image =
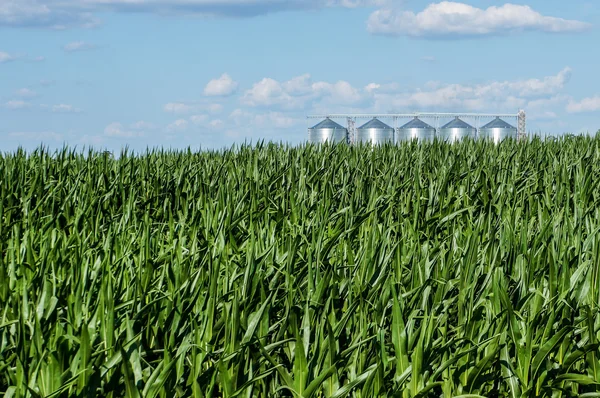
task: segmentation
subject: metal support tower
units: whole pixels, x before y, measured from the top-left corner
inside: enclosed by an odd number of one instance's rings
[[[517,136],[519,140],[524,140],[527,138],[526,125],[526,114],[524,110],[519,110],[518,116],[517,119],[518,119]]]
[[[356,131],[356,125],[355,118],[349,117],[347,117],[347,126],[349,137],[349,142],[351,143],[355,143]]]

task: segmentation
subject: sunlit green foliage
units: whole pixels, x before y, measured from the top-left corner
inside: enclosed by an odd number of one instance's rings
[[[0,159],[0,390],[8,397],[380,397],[499,396],[600,397],[600,139],[573,137],[554,141],[504,142],[497,146],[487,142],[407,144],[377,148],[337,146],[287,148],[272,144],[218,152],[153,152],[142,155],[122,154],[116,159],[105,153],[69,151],[4,154]]]

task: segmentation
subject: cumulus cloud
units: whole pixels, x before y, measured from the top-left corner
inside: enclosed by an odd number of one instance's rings
[[[0,26],[17,27],[39,27],[57,29],[62,29],[74,27],[94,27],[99,25],[99,21],[93,14],[100,12],[123,12],[152,13],[164,15],[172,15],[226,17],[250,17],[283,11],[302,10],[312,10],[329,7],[337,7],[352,8],[362,6],[382,5],[387,4],[388,0],[226,0],[77,0],[1,0],[0,5]]]
[[[17,90],[15,93],[15,95],[21,98],[33,98],[37,97],[37,93],[34,91],[30,89],[26,88],[24,88]]]
[[[291,108],[297,107],[300,101],[296,101],[289,93],[284,90],[281,83],[271,78],[263,78],[262,80],[254,84],[252,88],[246,92],[243,98],[244,103],[250,106],[265,106],[280,105],[284,107]]]
[[[204,95],[209,96],[229,96],[235,93],[239,84],[231,78],[226,72],[220,78],[211,80],[206,86],[204,90]]]
[[[28,102],[21,100],[11,100],[9,101],[8,101],[4,104],[5,108],[13,110],[17,110],[22,109],[29,108],[31,104]]]
[[[194,108],[193,106],[185,103],[177,102],[173,102],[175,103],[169,103],[165,104],[163,108],[166,112],[171,113],[187,113],[191,112]]]
[[[81,110],[71,105],[67,104],[57,104],[59,105],[54,105],[51,107],[51,111],[55,113],[79,113],[82,111]]]
[[[591,97],[585,98],[579,101],[572,100],[568,103],[567,108],[567,112],[572,113],[576,113],[591,112],[600,111],[600,97],[599,95]]]
[[[85,4],[89,9],[119,11],[129,12],[134,11],[139,12],[175,14],[240,17],[249,17],[282,11],[303,10],[313,10],[328,7],[337,7],[352,8],[364,6],[381,5],[387,4],[390,0],[249,0],[141,0],[86,0]]]
[[[260,81],[254,84],[251,89],[247,90],[244,94],[241,100],[246,105],[254,107],[268,107],[275,106],[285,109],[304,109],[309,102],[320,101],[344,105],[350,105],[359,103],[363,98],[359,90],[346,81],[339,81],[335,83],[323,82],[324,81],[313,82],[309,74],[305,74],[291,79],[287,81],[281,82],[271,78],[264,78]]]
[[[220,104],[210,104],[206,109],[211,113],[216,114],[214,113],[219,113],[223,110],[223,106]]]
[[[281,129],[293,127],[299,123],[299,119],[290,116],[279,112],[267,112],[269,113],[255,115],[254,120],[254,124],[258,127],[266,127],[281,128]]]
[[[584,22],[543,15],[526,5],[517,5],[508,3],[501,6],[493,6],[483,9],[459,2],[443,1],[439,3],[430,4],[422,11],[417,13],[391,8],[383,8],[372,13],[367,22],[368,31],[375,34],[432,38],[464,37],[498,35],[522,31],[538,31],[555,33],[568,32],[577,32],[589,29],[591,25]]]
[[[153,124],[145,121],[138,121],[132,124],[131,124],[130,128],[136,130],[151,130],[156,128],[157,127]]]
[[[5,52],[0,51],[0,64],[10,62],[15,60],[16,58],[16,56],[10,54]]]
[[[194,115],[190,117],[190,121],[196,125],[201,125],[207,122],[209,117],[207,116],[209,115]]]
[[[143,132],[130,130],[124,128],[123,124],[116,122],[110,124],[106,127],[104,131],[104,135],[108,137],[123,138],[129,138],[140,137],[144,136]]]
[[[183,119],[178,119],[167,126],[166,130],[170,133],[173,133],[187,130],[189,124],[187,120]]]
[[[2,0],[0,3],[0,27],[22,27],[49,28],[58,30],[73,27],[92,27],[98,25],[98,20],[88,11],[82,9],[85,4],[75,0],[68,1],[50,0]]]
[[[6,52],[0,51],[0,64],[14,61],[19,60],[23,60],[27,62],[41,62],[45,60],[45,57],[41,56],[29,56],[26,54],[10,54]],[[0,0],[0,10],[2,6],[1,1],[3,0]],[[1,9],[0,12],[1,14]],[[0,26],[1,28],[1,23]]]
[[[247,126],[263,128],[276,128],[280,129],[289,128],[298,125],[301,121],[301,119],[285,113],[279,112],[272,112],[260,113],[256,114],[239,108],[232,111],[228,118],[237,126]]]
[[[563,109],[565,104],[570,100],[570,97],[564,94],[557,94],[550,96],[552,97],[535,99],[528,102],[526,106],[528,120],[535,120],[554,119],[558,117],[556,110]]]
[[[317,97],[328,97],[330,101],[344,105],[355,104],[362,100],[358,89],[354,88],[351,84],[345,81],[339,81],[335,83],[317,82],[312,84],[312,88]]]
[[[171,102],[163,105],[163,110],[168,113],[179,114],[186,114],[195,113],[208,112],[212,114],[220,113],[224,107],[220,104],[216,103],[206,103],[202,102],[198,103],[192,102]]]
[[[264,78],[256,83],[240,97],[241,104],[251,108],[268,108],[272,112],[298,113],[307,111],[325,113],[334,108],[336,112],[384,112],[440,110],[455,111],[488,111],[513,110],[526,106],[531,103],[533,107],[542,108],[542,103],[535,102],[561,93],[571,76],[571,69],[566,67],[555,75],[543,77],[505,81],[492,81],[480,84],[444,84],[437,82],[429,82],[421,88],[409,90],[394,82],[373,82],[360,89],[344,81],[335,82],[313,81],[308,74],[295,77],[286,81],[280,81],[270,78]],[[238,125],[257,122],[247,110],[237,109],[229,117]],[[291,124],[291,121],[281,122],[263,116],[262,120],[268,120],[271,125]],[[542,112],[540,108],[537,113],[541,118]],[[553,106],[558,105],[554,99]]]
[[[371,88],[370,95],[373,101],[373,109],[382,112],[390,110],[407,110],[411,111],[420,110],[477,111],[489,111],[514,110],[532,103],[538,107],[542,107],[545,103],[535,101],[559,94],[568,82],[572,71],[567,67],[555,75],[542,78],[535,78],[512,81],[494,81],[482,84],[469,85],[461,84],[449,84],[431,83],[424,88],[407,92],[379,91],[376,84],[372,84],[366,87]]]
[[[217,129],[221,128],[224,126],[224,122],[220,119],[214,119],[216,120],[211,120],[208,125],[210,128]]]
[[[77,52],[91,50],[96,48],[96,46],[92,44],[84,42],[85,41],[76,41],[67,44],[63,46],[63,50],[67,52]]]
[[[253,117],[253,113],[243,109],[237,108],[232,112],[230,113],[229,118],[231,120],[237,125],[239,126],[243,124],[247,124],[248,120]]]

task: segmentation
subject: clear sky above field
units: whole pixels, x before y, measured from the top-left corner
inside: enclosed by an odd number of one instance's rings
[[[552,133],[596,131],[600,128],[600,81],[597,76],[600,63],[600,1],[527,0],[515,3],[487,0],[456,2],[361,0],[0,0],[0,150],[12,150],[21,145],[31,149],[42,141],[51,147],[92,145],[116,150],[125,145],[138,150],[147,146],[215,148],[246,140],[264,139],[297,143],[307,138],[305,116],[310,113],[443,111],[514,112],[523,107],[528,113],[528,130]]]

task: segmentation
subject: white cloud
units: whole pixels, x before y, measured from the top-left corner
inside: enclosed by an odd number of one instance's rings
[[[434,63],[437,61],[436,57],[432,56],[425,56],[421,57],[421,60],[425,62]]]
[[[16,56],[10,54],[5,52],[0,51],[0,64],[13,61],[16,59]]]
[[[208,106],[207,109],[209,112],[214,114],[219,113],[223,110],[223,106],[220,104],[212,104]]]
[[[390,8],[383,8],[372,13],[369,18],[367,24],[368,31],[375,34],[391,35],[398,36],[402,35],[416,37],[455,37],[497,35],[523,31],[538,31],[555,33],[564,32],[577,32],[589,29],[591,25],[584,22],[554,17],[545,16],[525,5],[517,5],[508,3],[501,6],[492,6],[486,9],[480,9],[464,3],[445,1],[428,5],[423,11],[417,13]]]
[[[289,128],[297,125],[301,122],[300,118],[281,112],[271,112],[255,114],[238,108],[233,111],[229,116],[229,119],[233,121],[236,126],[247,126],[265,128],[279,128],[277,129]]]
[[[142,137],[144,134],[138,131],[126,130],[121,123],[115,122],[110,124],[106,127],[104,131],[104,135],[110,137],[123,138],[127,138]]]
[[[277,108],[287,111],[312,109],[320,111],[333,108],[339,111],[362,110],[370,108],[377,111],[424,108],[484,110],[494,107],[509,109],[525,106],[529,100],[555,94],[562,90],[571,77],[571,69],[567,67],[555,75],[542,78],[535,78],[511,81],[498,81],[474,85],[429,83],[425,88],[411,91],[401,91],[398,83],[370,83],[360,90],[344,80],[333,83],[321,81],[313,82],[310,75],[302,75],[283,82],[270,78],[265,78],[253,85],[241,98],[242,103],[251,107]],[[240,114],[229,116],[239,120]]]
[[[271,112],[263,114],[259,114],[254,117],[254,126],[268,128],[270,127],[283,129],[292,127],[298,124],[299,122],[298,118],[294,118],[280,112]]]
[[[319,97],[328,97],[331,102],[344,105],[355,104],[361,101],[362,97],[358,89],[354,88],[351,84],[345,81],[339,81],[334,84],[323,82],[312,83],[312,91]]]
[[[229,96],[235,93],[239,84],[231,78],[226,72],[220,78],[211,80],[206,86],[204,90],[204,95],[209,96]]]
[[[190,121],[195,124],[198,125],[200,125],[206,123],[208,120],[208,115],[194,115],[190,117]]]
[[[0,0],[0,26],[17,27],[39,27],[55,29],[64,29],[74,27],[94,27],[99,25],[98,19],[94,17],[94,13],[107,11],[128,13],[133,12],[177,16],[250,17],[283,11],[302,10],[311,10],[329,7],[339,7],[352,8],[361,6],[382,5],[386,4],[388,0]]]
[[[187,120],[183,119],[179,119],[168,125],[166,129],[168,133],[173,133],[181,131],[185,131],[188,127],[189,124]]]
[[[136,130],[151,130],[156,128],[153,124],[145,121],[139,121],[130,125],[130,128]]]
[[[369,94],[370,93],[377,91],[379,88],[380,90],[381,85],[376,83],[369,83],[365,88],[365,92],[366,90]]]
[[[367,94],[382,93],[396,93],[400,91],[400,86],[396,83],[386,83],[382,84],[378,83],[371,83],[365,86],[364,90]]]
[[[419,89],[408,92],[385,92],[374,89],[377,85],[368,85],[373,89],[370,94],[373,101],[373,109],[379,112],[383,112],[391,110],[402,110],[415,111],[419,110],[484,111],[512,111],[531,103],[536,110],[544,106],[543,102],[536,103],[535,100],[547,99],[547,96],[555,96],[562,91],[570,76],[570,68],[565,68],[556,75],[539,79],[535,78],[515,81],[494,81],[483,84],[472,85],[456,84],[441,84],[433,82],[424,89]],[[557,103],[559,96],[553,104]]]
[[[173,113],[187,113],[191,112],[194,108],[194,107],[188,104],[179,102],[177,103],[168,103],[164,105],[164,109],[166,112]]]
[[[53,0],[2,0],[0,3],[0,26],[13,27],[40,27],[60,30],[69,27],[90,27],[97,26],[98,22],[89,11],[82,11],[82,2],[78,0],[63,1]]]
[[[74,106],[67,104],[57,104],[59,105],[54,105],[50,108],[52,112],[57,113],[79,113],[82,111],[79,109],[74,107]]]
[[[250,106],[265,106],[280,105],[287,108],[293,108],[298,107],[298,102],[296,101],[285,91],[280,82],[270,78],[263,78],[262,80],[254,84],[252,88],[246,92],[242,100],[246,104]]]
[[[22,100],[10,100],[5,103],[5,107],[8,109],[14,110],[23,109],[30,107],[30,103],[27,102]]]
[[[6,52],[0,51],[0,64],[14,61],[19,60],[24,60],[28,62],[41,62],[45,60],[45,57],[41,56],[29,56],[26,54],[11,54]],[[2,0],[0,0],[0,15],[1,11],[2,3],[1,5]],[[0,27],[2,27],[1,23]],[[1,19],[1,14],[0,17]]]
[[[97,47],[95,45],[81,41],[75,41],[77,42],[72,42],[67,44],[63,46],[63,50],[67,52],[76,52],[90,50],[94,49]]]
[[[282,87],[285,91],[291,95],[296,96],[300,96],[310,94],[312,89],[311,76],[310,74],[303,74],[303,75],[295,77],[283,83]]]
[[[330,83],[321,81],[317,82],[312,82],[310,75],[306,74],[291,79],[283,83],[271,78],[264,78],[260,81],[254,84],[251,89],[246,91],[241,100],[245,105],[256,107],[269,107],[276,106],[286,110],[297,109],[302,109],[306,107],[308,103],[316,101],[340,105],[348,105],[357,104],[363,100],[361,93],[349,83],[345,81],[339,81],[335,83]]]
[[[223,121],[219,119],[214,119],[216,120],[211,120],[209,123],[209,127],[213,128],[214,129],[218,129],[223,127],[224,123]]]
[[[508,88],[516,92],[520,95],[526,97],[540,95],[551,94],[556,92],[563,88],[565,84],[569,82],[572,74],[571,68],[567,67],[554,76],[549,76],[542,79],[531,79],[509,83],[508,84]],[[500,87],[495,86],[490,89],[496,89]]]
[[[536,99],[529,101],[525,107],[527,111],[527,120],[537,120],[554,119],[558,117],[557,110],[564,109],[564,105],[570,100],[569,96],[562,94],[558,94],[547,98]]]
[[[211,119],[210,115],[204,114],[198,114],[190,117],[189,120],[191,123],[202,128],[211,129],[218,129],[222,128],[225,124],[224,120],[218,119]],[[187,121],[185,124],[183,119],[175,122],[179,122],[180,126],[173,126],[176,130],[176,127],[180,127],[184,129],[188,127]]]
[[[23,98],[33,98],[37,97],[37,93],[34,91],[30,89],[26,88],[24,88],[17,90],[15,93],[16,96]]]
[[[310,75],[302,75],[283,82],[270,78],[265,78],[255,84],[240,97],[241,104],[254,108],[269,108],[270,114],[264,113],[258,119],[256,114],[244,109],[237,109],[229,115],[230,120],[238,126],[251,125],[258,127],[292,125],[300,113],[357,112],[444,111],[515,111],[519,108],[532,106],[532,117],[548,119],[560,104],[555,100],[544,105],[553,107],[551,111],[543,108],[544,104],[536,100],[544,100],[559,95],[571,78],[571,69],[566,67],[555,75],[538,78],[486,82],[481,84],[444,84],[437,82],[430,82],[418,89],[409,89],[394,82],[373,82],[361,88],[357,88],[344,81],[333,83],[321,81],[313,82]],[[282,115],[290,119],[281,119]]]
[[[251,112],[238,108],[233,111],[229,114],[229,119],[233,120],[234,123],[239,126],[245,124],[247,124],[252,117],[253,115]]]
[[[568,103],[567,108],[567,112],[571,113],[575,113],[590,112],[600,111],[600,97],[599,95],[591,97],[585,98],[579,101],[572,100]]]
[[[185,102],[172,102],[164,105],[163,110],[166,112],[176,114],[186,114],[199,112],[208,112],[212,114],[220,113],[224,107],[220,104],[216,103],[191,103]]]

